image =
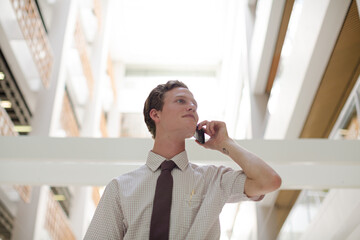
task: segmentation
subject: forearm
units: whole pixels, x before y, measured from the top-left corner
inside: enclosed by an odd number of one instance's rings
[[[247,176],[248,179],[253,181],[257,185],[257,189],[259,189],[265,193],[272,191],[278,188],[281,184],[281,180],[278,174],[266,163],[260,158],[256,155],[248,151],[242,147],[233,140],[229,138],[221,144],[219,150],[223,153],[227,155],[235,162],[239,165]]]
[[[245,193],[249,196],[258,196],[275,190],[281,186],[281,178],[272,168],[261,159],[259,157],[243,148],[230,138],[228,136],[225,123],[218,121],[204,121],[199,124],[199,129],[206,125],[205,133],[209,135],[210,139],[202,145],[203,147],[219,151],[227,155],[240,166],[247,176],[244,188],[245,188]]]

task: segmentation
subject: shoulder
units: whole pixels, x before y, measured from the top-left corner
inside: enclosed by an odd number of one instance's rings
[[[112,181],[108,184],[116,184],[117,186],[121,186],[122,188],[132,184],[139,181],[147,176],[153,172],[145,165],[143,165],[137,169],[127,173],[121,175],[117,177],[112,179]]]
[[[189,167],[192,169],[196,171],[207,172],[231,171],[235,171],[235,170],[229,167],[227,167],[222,165],[218,166],[212,165],[200,165],[193,163],[189,162]]]
[[[189,168],[193,171],[197,173],[203,174],[206,178],[206,176],[212,178],[215,176],[220,176],[227,173],[232,173],[239,174],[244,173],[240,170],[235,170],[229,167],[224,166],[206,165],[198,165],[193,163],[189,163]]]

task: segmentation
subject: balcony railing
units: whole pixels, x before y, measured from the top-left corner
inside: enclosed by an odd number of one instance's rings
[[[55,200],[54,201],[54,197],[53,192],[49,191],[49,195],[45,220],[45,228],[48,232],[52,240],[74,240],[76,239],[70,227],[70,225],[66,216],[59,203]]]
[[[61,114],[61,119],[60,119],[62,127],[65,131],[67,136],[70,137],[74,137],[79,136],[79,129],[77,121],[75,116],[74,111],[70,102],[69,95],[68,97],[67,91],[65,91],[63,99],[63,104]]]
[[[92,190],[92,199],[94,203],[95,206],[97,206],[99,202],[101,197],[99,191],[99,187],[93,187]]]
[[[97,18],[98,24],[98,29],[102,28],[101,27],[102,20],[102,16],[101,11],[102,11],[101,6],[101,1],[99,0],[94,0],[94,13]]]
[[[107,60],[107,74],[109,75],[111,83],[114,99],[114,101],[116,101],[117,95],[117,90],[115,82],[115,78],[114,76],[112,62],[110,54],[109,53]]]
[[[19,134],[15,131],[14,126],[10,118],[4,108],[0,107],[0,136],[16,136]]]
[[[91,66],[86,47],[87,44],[81,26],[79,18],[78,19],[76,23],[74,36],[75,40],[76,48],[78,49],[82,66],[83,72],[87,81],[88,86],[90,95],[91,98],[93,96],[94,80]]]
[[[44,86],[48,87],[50,83],[51,72],[53,63],[53,56],[48,38],[43,24],[35,2],[34,0],[11,0],[16,16],[18,22],[23,35],[27,43],[32,54],[33,59],[37,68],[41,79]]]
[[[102,137],[108,137],[107,125],[106,116],[105,118],[105,113],[103,112],[101,113],[100,126],[100,130],[102,134]]]
[[[357,116],[353,116],[351,119],[347,129],[342,131],[345,131],[344,138],[350,140],[355,140],[360,138],[360,126],[359,122],[360,122]]]
[[[20,197],[25,203],[29,203],[30,201],[31,196],[32,188],[31,186],[23,185],[15,185],[13,186],[14,188],[18,193]]]
[[[14,130],[14,126],[10,118],[5,110],[1,106],[0,109],[0,136],[18,136],[18,133]],[[32,188],[30,186],[22,185],[14,185],[14,188],[18,193],[20,197],[24,202],[28,202],[30,201],[31,193]]]

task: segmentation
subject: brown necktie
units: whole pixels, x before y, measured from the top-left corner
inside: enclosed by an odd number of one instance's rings
[[[151,220],[150,231],[150,240],[165,240],[169,239],[170,217],[171,205],[172,201],[172,197],[173,179],[171,173],[172,169],[177,165],[173,161],[169,160],[165,160],[161,165],[161,173],[158,178],[156,187]]]

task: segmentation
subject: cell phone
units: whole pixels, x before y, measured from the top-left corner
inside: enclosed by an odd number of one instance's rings
[[[199,130],[198,131],[198,127],[196,127],[195,137],[198,142],[202,144],[206,143],[205,142],[204,130],[202,128]]]

